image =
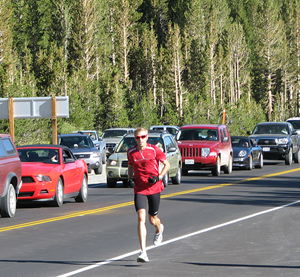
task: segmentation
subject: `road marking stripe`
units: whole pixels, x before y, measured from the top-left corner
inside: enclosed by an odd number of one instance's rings
[[[0,228],[0,233],[6,231],[29,227],[41,224],[68,219],[80,216],[88,215],[107,211],[119,208],[133,205],[135,203],[132,201],[127,202],[109,206],[91,210],[83,211],[62,216],[56,217],[35,221],[14,225]],[[272,177],[276,176],[290,173],[295,172],[300,170],[300,168],[296,168],[298,169],[293,169],[276,173],[265,175],[258,177],[254,177],[238,181],[231,183],[227,183],[205,187],[189,190],[168,194],[162,195],[161,198],[167,198],[180,195],[188,194],[201,191],[213,189],[228,186],[235,184],[239,184],[248,182]]]
[[[162,243],[161,245],[157,246],[151,246],[146,248],[146,250],[150,250],[154,248],[160,247],[181,240],[194,236],[211,231],[230,225],[249,219],[262,215],[282,209],[300,203],[300,200],[297,200],[297,201],[273,208],[259,212],[243,217],[210,227],[191,233],[171,239]],[[119,260],[126,258],[139,253],[140,250],[136,250],[107,260],[102,262],[96,263],[92,265],[73,271],[57,276],[58,277],[67,277],[87,271]]]

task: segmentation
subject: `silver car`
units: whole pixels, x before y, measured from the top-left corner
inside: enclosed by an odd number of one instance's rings
[[[102,174],[103,169],[102,162],[102,157],[101,153],[98,148],[95,147],[89,135],[79,134],[72,133],[74,134],[66,134],[58,135],[58,144],[68,146],[77,159],[83,159],[87,164],[89,174],[93,169],[96,174]]]
[[[181,184],[181,176],[182,166],[181,155],[177,144],[172,135],[165,131],[152,133],[153,132],[149,131],[148,138],[148,143],[155,145],[161,148],[164,153],[165,153],[170,164],[170,169],[168,173],[164,176],[163,181],[165,188],[169,182],[169,178],[171,178],[173,184]],[[135,139],[133,134],[129,134],[124,137],[119,143],[116,148],[113,154],[108,158],[106,166],[107,180],[107,186],[111,188],[116,186],[118,181],[123,181],[125,186],[128,178],[128,169],[127,150],[132,147],[136,145]],[[160,169],[161,170],[163,166],[161,164]]]

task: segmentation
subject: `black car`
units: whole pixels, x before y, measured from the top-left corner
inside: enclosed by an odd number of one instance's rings
[[[262,147],[265,159],[284,159],[286,165],[291,165],[293,160],[296,164],[300,162],[300,153],[299,151],[300,147],[298,143],[298,135],[291,123],[285,122],[264,122],[262,123],[258,123],[253,130],[252,135],[250,131],[246,132],[250,135],[250,138],[255,140],[255,143]]]
[[[262,148],[258,145],[256,144],[254,140],[244,136],[231,136],[233,152],[233,168],[245,168],[250,170],[254,167],[258,168],[262,168],[263,166],[263,152]]]

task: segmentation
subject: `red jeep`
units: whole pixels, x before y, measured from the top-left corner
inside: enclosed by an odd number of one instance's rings
[[[22,184],[21,177],[22,170],[21,163],[19,156],[14,143],[11,138],[9,134],[0,134],[0,197],[0,213],[2,217],[14,217],[16,210],[17,199],[17,195]]]
[[[233,151],[231,143],[231,139],[229,131],[226,125],[206,124],[200,124],[198,125],[185,125],[181,127],[177,135],[176,139],[181,152],[182,160],[182,169],[183,175],[187,174],[189,170],[211,170],[212,175],[216,176],[220,175],[221,167],[225,174],[230,174],[232,171]]]

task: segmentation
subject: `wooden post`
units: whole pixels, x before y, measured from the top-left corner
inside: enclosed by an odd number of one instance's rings
[[[14,104],[13,98],[9,98],[8,100],[8,104],[9,120],[9,132],[11,136],[13,141],[14,141],[15,137],[14,136],[14,111],[13,102]]]
[[[52,142],[53,144],[57,144],[57,108],[56,97],[52,97]]]
[[[226,109],[224,107],[223,112],[223,119],[222,124],[225,124],[226,113]]]

